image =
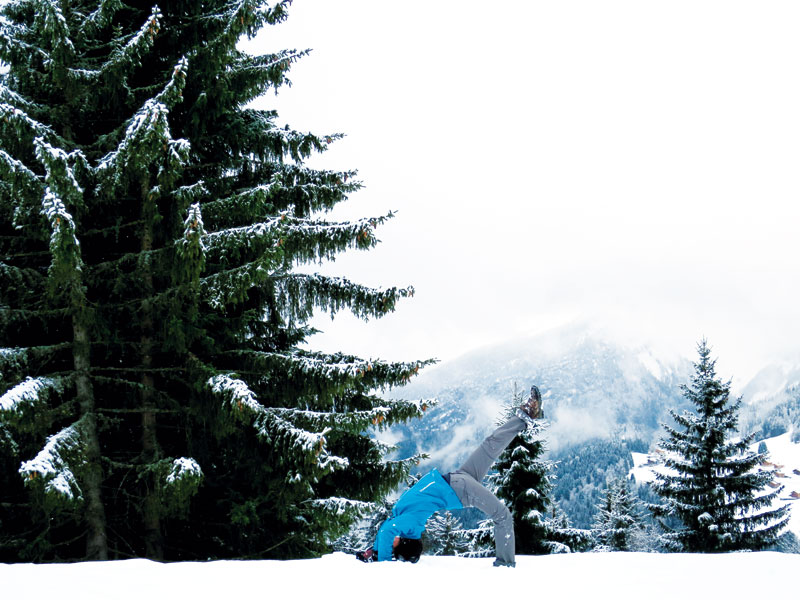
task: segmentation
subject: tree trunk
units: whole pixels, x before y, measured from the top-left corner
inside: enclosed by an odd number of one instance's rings
[[[152,268],[149,259],[145,256],[143,278],[144,300],[142,304],[141,337],[141,363],[144,370],[141,380],[142,430],[142,455],[144,463],[148,465],[153,464],[159,460],[160,454],[157,438],[156,407],[154,401],[154,378],[148,370],[153,366],[153,331],[154,321],[152,303],[152,297],[154,290]],[[143,517],[146,557],[155,560],[163,560],[163,544],[160,521],[161,508],[160,503],[160,482],[154,473],[145,479],[146,490],[143,505]],[[144,224],[142,233],[141,248],[143,254],[149,253],[153,248],[153,225],[155,213],[154,201],[149,198],[149,180],[145,178],[142,187],[143,210]]]
[[[108,560],[108,551],[105,512],[101,494],[101,487],[103,476],[100,460],[100,447],[97,430],[93,387],[89,376],[90,358],[90,350],[88,329],[80,313],[73,316],[73,326],[74,346],[73,355],[76,374],[76,384],[77,396],[84,425],[82,431],[86,447],[86,463],[83,469],[84,474],[82,484],[86,505],[86,520],[88,531],[86,556],[88,560]]]

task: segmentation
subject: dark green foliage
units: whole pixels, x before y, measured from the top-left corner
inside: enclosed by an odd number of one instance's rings
[[[698,345],[699,360],[695,365],[695,375],[690,386],[683,386],[684,395],[695,407],[695,412],[673,413],[678,429],[665,426],[667,437],[659,444],[666,453],[665,465],[673,471],[668,474],[658,474],[654,489],[666,503],[654,509],[657,516],[669,515],[677,517],[683,525],[676,530],[669,530],[663,537],[669,549],[690,552],[724,552],[748,549],[762,549],[773,544],[788,520],[788,506],[770,509],[782,488],[766,493],[762,492],[775,475],[770,471],[756,469],[765,456],[748,450],[754,436],[734,439],[741,399],[732,401],[729,396],[730,384],[721,382],[716,375],[708,344],[704,341]]]
[[[348,223],[332,223],[319,217],[360,187],[354,173],[310,169],[303,163],[342,136],[298,132],[282,125],[274,111],[247,108],[249,100],[285,85],[289,67],[307,51],[279,50],[254,58],[236,49],[238,39],[286,20],[290,2],[164,0],[156,4],[113,0],[17,0],[5,6],[0,27],[0,60],[9,67],[0,77],[0,347],[0,407],[3,466],[0,495],[3,522],[27,514],[29,525],[0,538],[4,558],[40,560],[144,556],[160,559],[314,556],[347,530],[353,519],[405,478],[416,458],[385,463],[385,449],[368,432],[423,415],[423,404],[383,400],[379,393],[407,382],[429,361],[394,363],[300,349],[313,332],[306,323],[315,310],[349,310],[363,319],[387,315],[413,288],[371,289],[343,279],[296,271],[298,265],[327,260],[348,249],[370,249],[378,242],[374,232],[391,214]]]
[[[551,502],[550,495],[552,488],[549,475],[554,464],[543,461],[539,458],[544,450],[544,442],[530,435],[526,432],[516,437],[495,464],[496,473],[491,480],[495,487],[495,494],[508,505],[514,518],[517,554],[547,554],[551,552],[546,519]]]
[[[505,502],[513,515],[516,543],[516,553],[521,554],[548,554],[577,550],[588,543],[588,535],[581,535],[577,530],[573,530],[565,516],[559,520],[548,518],[553,507],[552,496],[554,463],[540,458],[547,448],[541,436],[542,426],[538,425],[522,432],[512,441],[494,465],[495,472],[488,478],[497,497]],[[512,406],[518,406],[523,398],[515,390]]]

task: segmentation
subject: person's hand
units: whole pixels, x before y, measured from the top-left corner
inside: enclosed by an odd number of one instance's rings
[[[369,549],[362,551],[356,553],[355,555],[357,559],[363,562],[368,563],[376,561],[377,559],[376,553],[375,553],[373,548],[369,548]]]

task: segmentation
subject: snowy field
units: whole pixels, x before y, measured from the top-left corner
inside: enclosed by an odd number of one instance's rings
[[[141,559],[103,563],[82,563],[67,565],[0,565],[0,599],[5,600],[156,600],[160,599],[223,600],[249,600],[288,597],[295,599],[393,599],[454,597],[464,599],[521,600],[525,598],[587,598],[593,600],[715,599],[797,598],[800,555],[767,552],[717,555],[609,553],[538,556],[518,556],[517,569],[492,568],[492,560],[423,556],[418,564],[390,563],[362,564],[350,555],[335,553],[318,559],[289,561],[255,561],[160,564]]]

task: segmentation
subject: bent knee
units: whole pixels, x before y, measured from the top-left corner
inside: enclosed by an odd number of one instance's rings
[[[496,523],[502,523],[508,521],[512,519],[512,515],[508,507],[501,503],[496,507],[496,508],[491,515],[492,520]]]

